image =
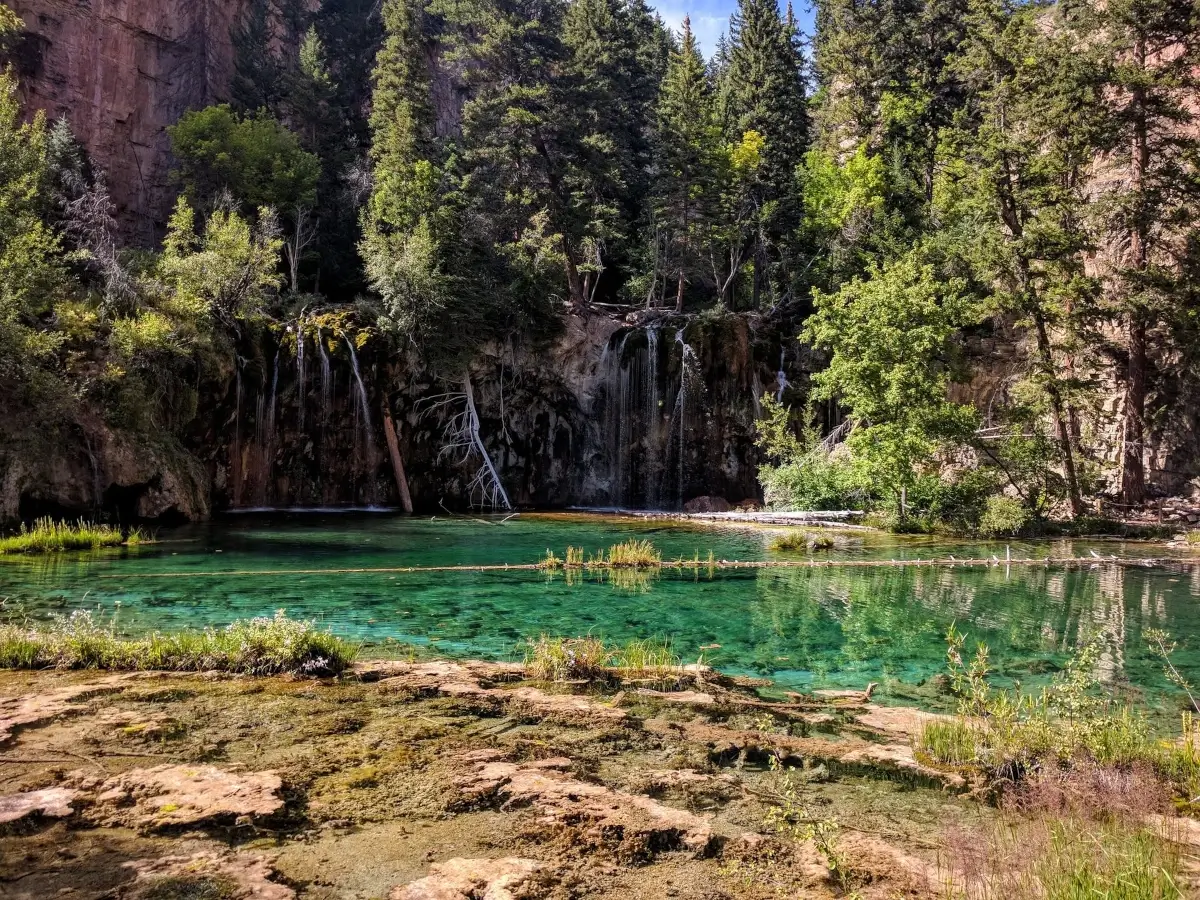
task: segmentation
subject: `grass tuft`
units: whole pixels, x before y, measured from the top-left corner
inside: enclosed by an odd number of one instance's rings
[[[674,675],[681,662],[666,643],[654,640],[632,640],[622,646],[613,646],[596,637],[562,638],[542,634],[535,640],[529,640],[525,646],[524,663],[529,677],[544,681],[607,680],[618,674],[640,676],[661,676],[669,671]]]
[[[46,517],[37,519],[31,527],[23,524],[16,534],[0,538],[0,554],[37,553],[48,553],[72,550],[89,550],[126,545],[133,547],[147,540],[139,529],[133,529],[127,534],[112,526],[87,522],[81,519],[74,524],[56,521]]]
[[[929,721],[923,728],[918,739],[918,749],[936,762],[953,766],[968,766],[976,761],[976,740],[971,725],[959,719]]]
[[[622,647],[614,649],[609,655],[609,664],[616,668],[639,674],[659,675],[668,670],[678,669],[682,661],[673,653],[667,643],[654,640],[631,640]]]
[[[528,640],[523,660],[527,671],[532,678],[545,681],[590,680],[603,677],[608,651],[603,641],[591,636],[573,639],[557,638],[542,634],[535,640]]]
[[[662,558],[660,553],[649,540],[631,540],[612,545],[606,554],[602,552],[594,561],[598,566],[612,568],[647,568],[660,566]]]
[[[335,675],[347,669],[355,655],[355,647],[326,631],[319,630],[313,622],[288,619],[281,609],[275,616],[236,621],[225,628],[164,634],[156,632],[140,639],[120,638],[112,626],[99,623],[89,611],[78,611],[42,627],[0,625],[0,668],[21,669],[101,669],[124,670],[219,671],[256,675],[295,674],[319,677]]]

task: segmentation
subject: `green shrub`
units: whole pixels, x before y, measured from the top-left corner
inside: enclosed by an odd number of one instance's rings
[[[164,634],[155,632],[143,638],[129,639],[118,636],[112,626],[101,625],[89,611],[78,611],[67,617],[59,617],[47,627],[0,625],[0,668],[39,669],[43,668],[196,671],[214,670],[259,675],[289,673],[318,676],[335,675],[345,670],[353,660],[356,651],[348,643],[306,621],[289,619],[281,610],[274,616],[235,621],[225,628]]]
[[[835,510],[859,508],[868,502],[867,494],[859,486],[853,466],[846,459],[815,453],[776,465],[760,466],[759,477],[767,507],[774,509],[801,510]]]
[[[1005,536],[1015,536],[1028,527],[1032,519],[1029,509],[1016,499],[998,494],[987,498],[985,509],[979,521],[979,529],[982,534],[998,537]]]

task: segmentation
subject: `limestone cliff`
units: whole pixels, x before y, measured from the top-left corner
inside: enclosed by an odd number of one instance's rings
[[[233,52],[230,29],[240,16],[247,0],[6,0],[25,22],[27,30],[17,55],[26,109],[42,109],[52,118],[65,117],[98,166],[105,170],[122,225],[132,239],[147,243],[160,233],[176,194],[170,182],[169,142],[165,130],[187,111],[224,99],[232,76]]]

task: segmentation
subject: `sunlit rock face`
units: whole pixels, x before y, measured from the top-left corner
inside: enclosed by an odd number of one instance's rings
[[[183,113],[225,99],[234,69],[230,29],[241,15],[247,0],[11,0],[8,4],[23,18],[27,31],[17,52],[18,73],[27,110],[44,110],[50,119],[65,117],[97,166],[105,170],[119,220],[128,237],[143,243],[153,240],[163,228],[176,192],[169,177],[170,159],[166,127],[175,123]]]

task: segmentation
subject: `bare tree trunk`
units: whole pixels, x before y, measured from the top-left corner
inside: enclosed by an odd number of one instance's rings
[[[1144,465],[1146,380],[1147,358],[1145,317],[1139,309],[1131,308],[1128,313],[1128,357],[1121,488],[1123,502],[1129,505],[1141,505],[1145,500],[1145,474]],[[1131,106],[1134,116],[1134,133],[1131,151],[1131,189],[1135,197],[1134,220],[1130,235],[1130,267],[1140,276],[1148,266],[1147,230],[1144,193],[1146,176],[1149,165],[1149,150],[1144,88],[1138,87],[1132,91]],[[1145,36],[1138,35],[1133,49],[1133,63],[1140,70],[1145,70],[1147,59]]]
[[[680,313],[683,311],[683,307],[685,280],[683,269],[681,268],[678,273],[676,300],[675,312]]]
[[[1065,405],[1058,385],[1052,350],[1044,318],[1038,311],[1033,314],[1039,358],[1046,380],[1045,388],[1050,402],[1057,438],[1063,459],[1064,475],[1067,484],[1069,500],[1073,516],[1078,518],[1084,511],[1075,467],[1072,440],[1065,412]]]
[[[512,510],[511,503],[494,466],[481,439],[479,431],[479,419],[474,401],[472,385],[469,372],[464,372],[464,392],[467,409],[467,425],[470,438],[481,457],[491,484],[491,494],[502,502],[505,509]],[[488,487],[484,485],[485,494],[488,493]]]
[[[413,511],[413,506],[400,450],[389,406],[385,397],[382,406],[384,432],[392,464],[400,502],[404,511],[410,515]]]
[[[586,305],[587,291],[583,279],[580,274],[574,256],[573,250],[565,236],[560,243],[563,252],[570,295],[570,301],[573,308],[582,309]]]

